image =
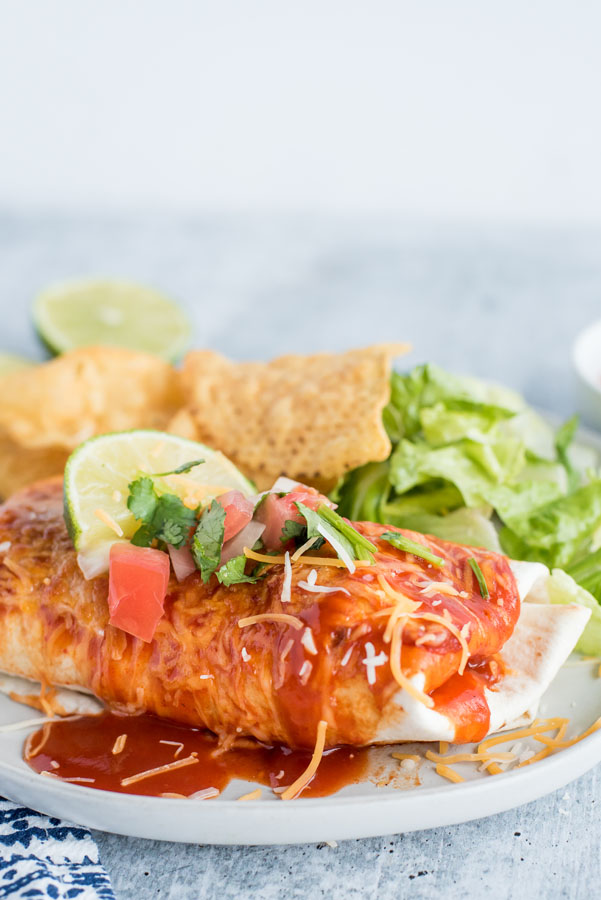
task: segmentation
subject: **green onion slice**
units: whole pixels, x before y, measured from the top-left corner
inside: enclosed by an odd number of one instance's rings
[[[396,532],[385,532],[380,537],[398,549],[423,559],[435,566],[441,568],[446,565],[446,561],[442,558],[434,554],[422,545]]]
[[[482,598],[486,600],[490,599],[490,593],[485,578],[479,565],[475,558],[469,557],[468,562],[477,580]]]

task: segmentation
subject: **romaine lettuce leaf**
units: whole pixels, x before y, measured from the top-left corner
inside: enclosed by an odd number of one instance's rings
[[[522,398],[510,390],[475,379],[452,375],[433,365],[420,365],[407,374],[392,374],[390,401],[384,412],[384,423],[394,447],[387,461],[369,464],[347,474],[337,487],[334,498],[339,504],[339,513],[353,520],[365,519],[426,532],[462,543],[500,548],[512,558],[543,562],[550,567],[569,568],[584,586],[595,586],[601,603],[601,562],[594,553],[601,545],[601,476],[598,458],[573,445],[578,420],[571,419],[555,432],[539,414],[527,407]],[[487,517],[494,510],[494,522]],[[498,524],[498,539],[493,531]]]

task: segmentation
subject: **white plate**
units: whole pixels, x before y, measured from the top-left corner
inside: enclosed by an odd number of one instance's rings
[[[283,802],[265,789],[261,800],[238,803],[235,798],[252,789],[249,784],[235,780],[219,798],[202,801],[165,799],[100,791],[36,775],[22,760],[22,746],[26,731],[0,733],[0,795],[50,814],[101,830],[142,838],[197,843],[226,844],[280,844],[361,838],[448,825],[487,816],[527,803],[570,782],[601,761],[601,730],[571,747],[517,771],[491,776],[478,772],[474,763],[457,764],[453,767],[467,780],[455,786],[435,774],[432,764],[425,760],[419,764],[420,786],[414,786],[415,774],[404,772],[390,756],[394,746],[370,750],[373,779],[348,787],[331,797]],[[601,715],[601,680],[598,676],[598,664],[575,659],[567,663],[541,701],[540,716],[567,716],[570,720],[568,736],[581,733]],[[28,719],[30,711],[3,696],[0,700],[0,724]],[[589,432],[583,435],[588,446],[601,450],[601,437]],[[399,751],[424,753],[426,745],[403,745]],[[376,785],[391,778],[393,783],[386,786]],[[539,751],[542,745],[529,743]]]

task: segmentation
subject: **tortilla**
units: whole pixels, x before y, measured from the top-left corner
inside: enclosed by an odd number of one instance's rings
[[[278,476],[284,475],[328,491],[346,471],[368,462],[385,460],[392,447],[382,422],[382,413],[390,397],[391,360],[410,349],[405,344],[382,344],[341,354],[325,353],[309,356],[289,355],[264,363],[235,363],[212,351],[194,351],[185,358],[182,376],[186,404],[170,424],[168,431],[201,441],[225,453],[261,489],[268,488]]]
[[[573,649],[590,617],[590,610],[577,605],[558,606],[550,604],[523,602],[515,630],[499,654],[506,673],[493,691],[486,689],[485,694],[490,711],[490,724],[488,734],[510,729],[530,721],[535,716],[540,699]],[[423,705],[402,689],[394,697],[384,715],[376,737],[376,742],[387,743],[402,741],[455,741],[455,724],[448,717]],[[525,601],[540,573],[540,564],[511,562],[516,578],[521,599]],[[412,681],[418,689],[422,690],[424,677],[421,673],[413,677]]]

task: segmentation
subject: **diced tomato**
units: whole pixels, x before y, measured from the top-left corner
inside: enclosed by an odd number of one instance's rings
[[[109,594],[108,601],[110,617],[110,624],[149,643],[154,635],[157,625],[163,614],[165,598],[169,581],[170,565],[168,554],[158,550],[117,543],[111,547],[109,566]]]
[[[267,494],[255,513],[255,519],[266,526],[261,539],[268,550],[281,550],[286,545],[281,540],[283,529],[286,521],[290,520],[301,523],[305,521],[295,504],[299,502],[314,510],[325,504],[332,507],[333,505],[328,499],[313,488],[300,485],[297,489],[281,496],[276,493]]]
[[[226,513],[224,525],[224,543],[240,532],[248,523],[253,518],[254,502],[248,499],[240,491],[232,490],[216,498],[218,503],[222,505]]]

